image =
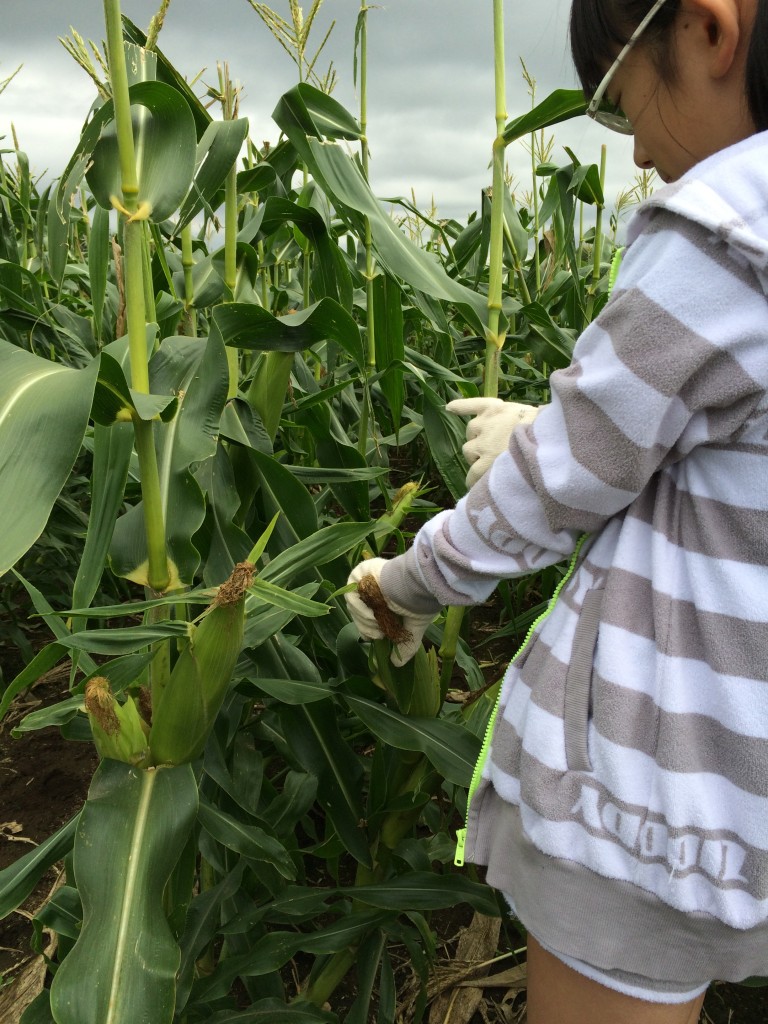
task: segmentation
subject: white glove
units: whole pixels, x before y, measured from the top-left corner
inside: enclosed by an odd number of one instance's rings
[[[466,477],[466,484],[469,489],[487,472],[495,458],[507,449],[511,434],[519,424],[532,422],[538,413],[539,407],[504,401],[500,399],[479,397],[453,400],[446,405],[446,410],[452,414],[474,416],[467,425],[467,440],[462,449],[466,460],[470,467]]]
[[[424,633],[435,617],[435,614],[421,615],[412,612],[386,598],[386,609],[400,617],[402,622],[403,638],[393,644],[391,662],[399,668],[413,657],[421,644]],[[385,635],[376,619],[374,612],[355,591],[349,591],[345,596],[350,616],[362,638],[371,640],[382,639]],[[378,584],[382,568],[386,563],[385,559],[376,557],[363,561],[354,568],[348,578],[348,584],[358,584],[365,576],[372,576]]]

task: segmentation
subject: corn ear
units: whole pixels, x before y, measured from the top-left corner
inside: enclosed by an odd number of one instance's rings
[[[371,669],[374,682],[393,696],[400,713],[416,717],[436,717],[442,705],[440,678],[435,648],[427,650],[422,646],[418,648],[414,657],[402,666],[396,666],[390,662],[392,643],[385,639],[373,641],[372,648]]]
[[[238,563],[230,577],[220,588],[216,597],[204,614],[199,625],[191,629],[189,642],[178,657],[158,705],[154,711],[150,739],[151,754],[155,764],[182,764],[193,760],[201,754],[226,694],[243,643],[245,596],[255,570],[251,562]]]
[[[90,723],[94,742],[100,756],[142,767],[148,763],[148,729],[131,697],[127,698],[124,704],[120,704],[112,693],[108,679],[96,675],[87,682],[85,692],[85,707]]]
[[[436,651],[431,647],[427,652],[422,645],[417,651],[413,660],[414,667],[413,686],[408,711],[408,715],[416,717],[436,717],[442,705],[441,685]]]
[[[381,551],[389,537],[399,528],[403,520],[411,509],[413,502],[420,492],[420,485],[414,482],[408,482],[401,487],[394,496],[391,510],[379,517],[372,531],[372,535],[378,550]]]

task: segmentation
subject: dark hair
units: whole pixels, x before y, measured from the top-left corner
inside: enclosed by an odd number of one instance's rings
[[[652,6],[652,0],[573,0],[570,21],[570,35],[572,56],[578,77],[586,95],[591,96],[617,53]],[[746,72],[746,91],[750,112],[758,131],[768,130],[768,0],[759,0],[749,48]],[[663,80],[674,80],[675,69],[669,30],[681,8],[680,0],[669,0],[659,10],[645,30],[643,39]]]

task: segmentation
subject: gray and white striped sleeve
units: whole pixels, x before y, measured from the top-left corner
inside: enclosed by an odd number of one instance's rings
[[[522,575],[570,556],[580,533],[594,532],[633,502],[658,470],[681,459],[700,444],[729,443],[765,397],[768,374],[768,306],[757,276],[745,260],[704,228],[664,210],[656,210],[626,254],[610,303],[578,340],[570,367],[551,376],[552,399],[533,423],[516,428],[508,448],[454,510],[441,513],[421,528],[409,552],[389,562],[382,575],[381,588],[406,607],[425,609],[436,604],[473,604],[486,600],[500,579]]]

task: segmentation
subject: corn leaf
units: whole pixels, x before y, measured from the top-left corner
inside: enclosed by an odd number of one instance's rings
[[[505,146],[526,135],[554,125],[586,113],[587,103],[582,90],[568,90],[560,89],[554,91],[533,109],[508,123],[503,132]]]
[[[75,870],[83,908],[83,927],[78,941],[58,969],[51,990],[51,1007],[58,1024],[133,1024],[141,1020],[170,1024],[175,1006],[175,976],[180,960],[179,950],[166,921],[163,906],[163,890],[188,837],[197,812],[197,786],[190,765],[141,771],[119,761],[103,760],[97,770],[78,824],[74,855]]]
[[[214,309],[213,326],[220,334],[225,344],[249,350],[298,352],[326,339],[336,340],[360,367],[364,365],[365,357],[359,328],[350,313],[334,299],[325,298],[307,308],[282,317],[276,317],[257,305],[242,303],[225,303]]]
[[[150,362],[150,380],[153,391],[162,394],[177,393],[179,410],[170,422],[158,425],[156,431],[162,502],[169,556],[182,583],[191,583],[199,565],[200,555],[193,538],[205,520],[205,498],[193,473],[203,461],[216,454],[219,421],[225,404],[229,380],[229,372],[223,345],[214,332],[207,340],[179,337],[165,338]],[[117,574],[141,583],[146,581],[146,541],[142,503],[138,503],[116,522],[109,558],[112,568]]]
[[[6,517],[0,541],[0,575],[6,572],[32,545],[43,531],[54,503],[69,475],[81,447],[87,424],[98,368],[98,360],[80,371],[43,359],[0,339],[0,449],[6,454],[0,473],[0,503],[4,509],[13,509],[13,515]]]
[[[175,228],[176,234],[189,223],[201,209],[208,208],[221,188],[228,173],[236,161],[248,130],[248,121],[244,118],[225,121],[212,121],[207,127],[197,146],[194,176],[191,186],[179,209],[178,220]]]
[[[421,384],[424,395],[423,419],[430,450],[435,463],[455,500],[459,500],[466,492],[465,478],[467,470],[462,448],[464,441],[464,424],[456,417],[446,412],[444,401],[426,384]]]
[[[183,96],[174,88],[161,82],[147,81],[131,85],[130,92],[139,185],[138,204],[148,203],[153,221],[160,222],[172,215],[189,191],[194,173],[196,150],[195,123],[188,105]],[[122,196],[121,174],[112,104],[105,102],[106,118],[100,110],[101,131],[92,151],[92,163],[84,173],[96,200],[105,210],[112,207],[111,196]]]
[[[461,726],[449,721],[404,716],[391,709],[360,697],[345,694],[345,701],[376,737],[398,749],[422,752],[448,781],[468,788],[480,749],[480,740]]]
[[[278,710],[284,734],[290,743],[292,753],[300,767],[319,778],[318,797],[345,848],[361,863],[370,865],[370,854],[365,831],[359,826],[363,818],[361,765],[341,735],[337,710],[330,701],[283,707]]]
[[[279,841],[257,826],[247,825],[204,800],[199,806],[198,819],[203,827],[212,838],[227,848],[253,861],[270,863],[285,878],[293,880],[296,876],[296,869],[288,853]]]
[[[261,579],[284,585],[300,573],[314,567],[325,564],[355,548],[373,528],[371,523],[338,523],[320,530],[274,557],[259,575]]]
[[[338,1018],[336,1014],[330,1013],[309,1004],[293,1003],[289,1006],[280,1000],[272,998],[267,998],[254,1003],[250,1009],[243,1011],[222,1011],[208,1018],[207,1024],[337,1024]]]
[[[75,816],[53,835],[25,854],[8,867],[0,871],[0,919],[5,917],[23,903],[36,886],[49,867],[65,857],[72,848],[79,816]]]
[[[93,460],[91,478],[91,505],[85,542],[72,593],[72,604],[82,609],[88,606],[96,593],[103,574],[106,557],[112,537],[115,521],[123,500],[133,446],[133,430],[131,424],[121,423],[108,427],[96,423],[94,431]],[[76,630],[84,627],[84,621],[80,620],[72,627]]]
[[[328,614],[331,610],[329,606],[303,597],[292,591],[283,589],[258,577],[256,577],[248,591],[264,603],[289,611],[296,615],[316,617]]]
[[[325,101],[328,97],[304,83],[284,94],[273,113],[273,117],[336,207],[338,213],[362,235],[361,217],[368,217],[377,256],[392,276],[401,278],[411,286],[431,296],[455,303],[479,334],[483,334],[488,315],[486,298],[449,277],[436,258],[409,240],[382,208],[356,162],[338,145],[324,139],[355,137],[335,132],[337,124],[326,116]],[[351,115],[347,114],[345,124],[349,130]]]

